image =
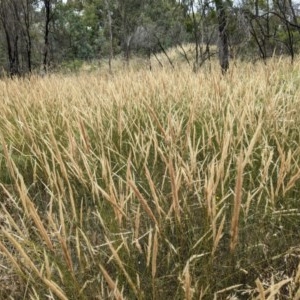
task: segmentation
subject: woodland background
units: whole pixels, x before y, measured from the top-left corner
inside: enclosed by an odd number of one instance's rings
[[[86,62],[95,66],[99,63],[108,61],[110,68],[114,57],[121,57],[127,64],[134,55],[145,58],[156,57],[158,53],[163,53],[167,58],[168,63],[172,65],[174,61],[167,55],[167,49],[176,46],[181,57],[196,70],[213,57],[219,57],[221,69],[227,71],[231,57],[255,61],[259,59],[265,60],[274,55],[288,55],[292,61],[299,50],[299,3],[291,0],[246,0],[240,1],[204,0],[66,0],[0,0],[0,66],[2,74],[19,75],[35,71],[42,72],[62,68],[72,71],[78,69]],[[182,46],[190,42],[194,48],[190,56]]]

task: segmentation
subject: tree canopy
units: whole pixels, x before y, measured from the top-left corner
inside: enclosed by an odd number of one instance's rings
[[[261,59],[265,60],[272,55],[290,55],[292,62],[299,49],[299,4],[290,0],[283,1],[273,0],[242,0],[238,2],[229,0],[93,0],[0,0],[0,62],[3,72],[13,75],[21,75],[37,70],[49,71],[59,66],[90,61],[108,59],[112,60],[114,56],[122,56],[127,63],[135,55],[149,57],[161,52],[167,55],[167,48],[177,46],[184,52],[182,45],[187,42],[195,45],[193,61],[185,57],[195,71],[214,55],[219,56],[221,69],[226,72],[232,57],[254,60]]]

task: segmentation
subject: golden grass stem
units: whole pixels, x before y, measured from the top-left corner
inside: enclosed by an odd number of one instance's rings
[[[244,166],[243,153],[241,152],[239,157],[237,161],[237,172],[235,189],[234,200],[234,205],[232,214],[231,225],[230,236],[231,234],[230,246],[230,250],[232,254],[237,246],[238,238],[239,221],[240,213],[242,196],[243,174]]]
[[[152,273],[151,271],[152,276],[152,280],[154,280],[156,274],[157,268],[157,264],[158,248],[158,230],[156,227],[155,232],[153,238],[153,243],[152,258],[151,267]]]
[[[181,177],[179,173],[178,176],[176,176],[172,158],[171,159],[171,155],[169,158],[169,162],[168,167],[170,177],[172,193],[172,201],[173,199],[172,206],[173,207],[175,214],[175,216],[179,224],[181,223],[181,209],[179,201],[179,196],[178,194],[180,185],[180,181]]]
[[[157,220],[147,202],[147,201],[140,192],[134,182],[135,181],[129,180],[128,184],[132,189],[137,198],[141,204],[141,205],[150,218],[151,219],[152,219],[155,224],[156,225],[158,226],[159,225]]]
[[[141,294],[136,287],[136,286],[126,270],[122,261],[118,253],[113,246],[110,240],[106,237],[106,241],[118,266],[119,266],[127,280],[129,285],[132,289],[132,290],[138,299],[140,299],[139,298]]]
[[[119,290],[116,283],[111,277],[102,264],[99,264],[99,267],[107,283],[113,294],[115,299],[118,300],[123,300],[123,298],[122,294]]]

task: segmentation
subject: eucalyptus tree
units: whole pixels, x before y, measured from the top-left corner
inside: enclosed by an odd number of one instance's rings
[[[214,0],[218,17],[218,21],[219,41],[219,55],[220,65],[223,73],[226,73],[229,67],[229,45],[228,36],[227,23],[226,6],[223,0]]]
[[[32,72],[32,47],[33,31],[32,27],[37,1],[31,0],[0,0],[0,20],[1,28],[5,37],[6,51],[8,59],[8,71],[11,75],[15,75],[26,72]]]
[[[43,0],[44,10],[44,38],[43,57],[42,62],[43,70],[46,72],[48,68],[49,60],[49,42],[50,24],[51,20],[53,17],[53,4],[54,0]]]
[[[277,17],[281,25],[277,39],[285,48],[290,56],[293,63],[296,51],[296,42],[295,35],[299,35],[300,31],[300,28],[298,24],[298,17],[296,14],[294,6],[296,4],[289,0],[285,1],[273,0],[273,9],[272,13],[273,17]]]
[[[3,31],[4,31],[9,66],[8,65],[10,75],[15,75],[19,74],[20,70],[19,59],[19,47],[20,29],[16,20],[15,15],[13,9],[12,2],[9,0],[2,0],[0,3],[0,19]]]
[[[192,41],[195,45],[195,53],[193,66],[193,70],[196,71],[208,60],[217,53],[211,50],[211,45],[217,43],[216,24],[218,23],[217,20],[214,2],[209,0],[183,0],[182,3],[185,7],[185,23],[187,27],[187,31],[192,34]]]
[[[252,37],[250,47],[252,57],[255,57],[255,48],[258,49],[259,56],[266,61],[267,58],[274,55],[283,55],[287,54],[291,56],[291,61],[293,61],[299,45],[295,36],[300,34],[300,28],[298,24],[298,16],[296,8],[296,1],[289,0],[285,1],[273,0],[256,0],[254,1],[246,0],[241,3],[240,8],[248,22],[248,26]]]
[[[24,50],[27,62],[27,68],[28,72],[32,72],[32,44],[33,36],[32,38],[33,32],[32,28],[34,21],[34,15],[35,11],[34,10],[38,1],[28,0],[12,0],[11,2],[13,6],[15,18],[18,24],[19,24],[20,32],[24,41],[25,45]]]

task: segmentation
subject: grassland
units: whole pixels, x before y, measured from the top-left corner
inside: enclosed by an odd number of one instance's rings
[[[114,71],[113,75],[102,72],[62,75],[0,81],[0,198],[0,299],[300,299],[300,244],[300,62],[291,65],[285,59],[269,61],[267,65],[236,62],[226,76],[220,76],[219,67],[203,68],[196,74],[184,65],[173,70],[154,68],[151,72],[145,68]]]

